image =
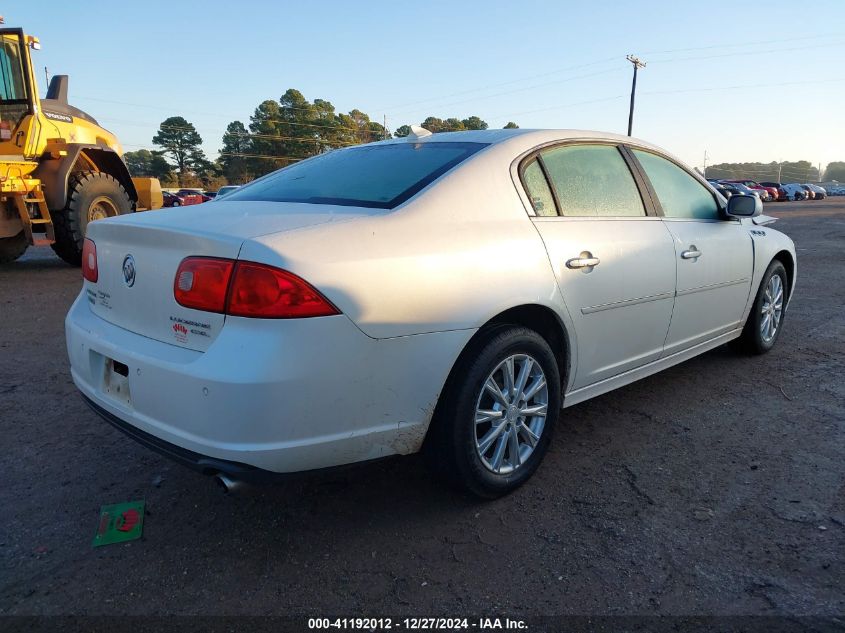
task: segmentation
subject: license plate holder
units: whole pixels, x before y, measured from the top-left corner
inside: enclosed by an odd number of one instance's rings
[[[104,373],[102,390],[104,394],[121,403],[127,406],[131,406],[131,398],[129,380],[129,370],[128,365],[107,357],[104,364]]]

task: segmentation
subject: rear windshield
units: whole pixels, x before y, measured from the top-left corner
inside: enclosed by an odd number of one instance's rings
[[[287,167],[227,195],[226,200],[295,202],[391,209],[405,201],[452,168],[487,145],[480,143],[442,142],[427,142],[364,146],[336,150]]]

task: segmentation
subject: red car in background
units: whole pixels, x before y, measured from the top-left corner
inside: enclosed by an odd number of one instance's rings
[[[177,207],[182,206],[184,202],[183,198],[177,195],[167,191],[162,191],[163,201],[163,207]]]
[[[733,180],[723,180],[723,182],[732,183],[737,183],[742,184],[751,189],[757,190],[761,192],[761,200],[766,202],[780,199],[780,194],[778,188],[765,186],[752,180],[746,179],[735,179]]]
[[[175,194],[183,198],[190,198],[196,202],[186,202],[186,204],[197,204],[209,201],[214,199],[210,196],[205,195],[203,191],[198,189],[181,189]]]

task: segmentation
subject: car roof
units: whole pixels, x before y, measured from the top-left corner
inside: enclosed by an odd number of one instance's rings
[[[470,130],[454,132],[442,132],[421,137],[410,136],[380,141],[371,145],[409,143],[448,142],[461,142],[482,143],[494,145],[506,145],[523,146],[528,148],[556,141],[573,140],[604,140],[620,143],[629,143],[667,153],[661,148],[641,139],[613,133],[590,130],[566,129],[521,129],[504,129]]]

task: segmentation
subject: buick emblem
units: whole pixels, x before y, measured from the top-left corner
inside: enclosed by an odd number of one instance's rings
[[[136,271],[135,262],[133,256],[130,254],[124,258],[122,267],[123,271],[124,280],[128,288],[134,285],[136,277]]]

